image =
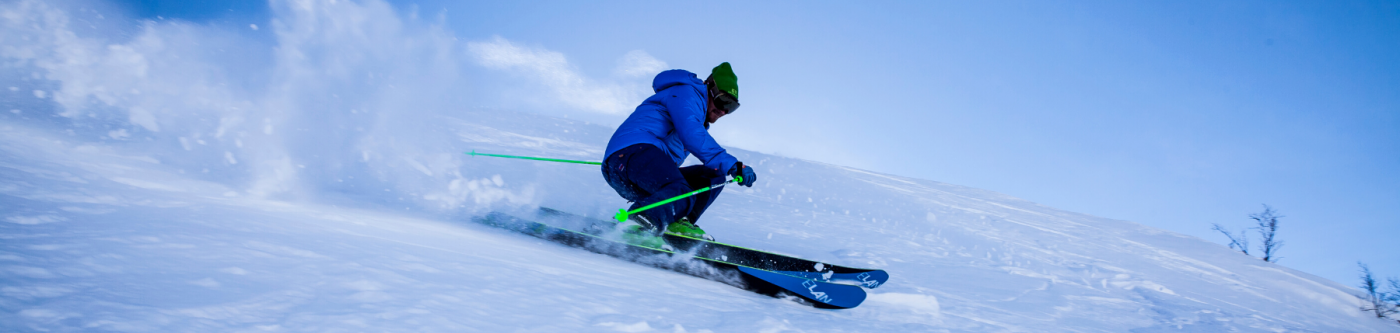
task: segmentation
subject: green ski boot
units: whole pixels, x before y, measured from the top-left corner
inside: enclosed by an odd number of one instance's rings
[[[669,224],[667,228],[667,233],[710,241],[714,241],[713,237],[709,235],[702,229],[692,223],[685,217],[681,217],[679,221]]]
[[[621,235],[622,240],[628,244],[650,248],[657,249],[671,250],[672,249],[659,234],[650,222],[646,218],[639,215],[633,215],[628,217],[629,223],[619,226],[622,232]]]

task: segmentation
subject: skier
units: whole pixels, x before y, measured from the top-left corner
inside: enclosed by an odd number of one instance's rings
[[[624,198],[633,203],[629,211],[701,188],[724,183],[726,175],[742,177],[739,185],[751,187],[756,178],[753,168],[745,165],[727,152],[707,132],[709,125],[738,108],[737,78],[728,62],[724,62],[712,69],[711,74],[702,82],[694,73],[684,70],[668,70],[660,73],[652,80],[655,94],[643,101],[615,132],[607,145],[602,170],[605,180]],[[720,193],[720,187],[709,191],[628,216],[630,223],[623,227],[623,238],[634,244],[656,248],[664,246],[664,240],[659,236],[663,232],[714,240],[695,224],[701,215]],[[689,154],[693,154],[704,164],[679,167]]]

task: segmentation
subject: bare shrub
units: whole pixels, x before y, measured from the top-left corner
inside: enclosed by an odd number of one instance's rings
[[[1362,283],[1360,286],[1365,294],[1356,296],[1361,299],[1363,303],[1359,310],[1373,313],[1378,318],[1389,318],[1390,315],[1400,312],[1400,280],[1393,278],[1388,278],[1390,292],[1380,290],[1381,286],[1374,278],[1368,266],[1363,263],[1358,262],[1361,272]]]

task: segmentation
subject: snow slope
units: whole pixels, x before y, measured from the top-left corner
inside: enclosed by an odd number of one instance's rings
[[[559,246],[463,221],[473,209],[421,212],[388,196],[366,198],[328,195],[326,200],[284,200],[247,197],[234,188],[185,176],[146,153],[81,142],[5,122],[0,167],[4,211],[0,326],[7,331],[82,330],[161,331],[569,330],[624,331],[826,331],[892,329],[971,331],[1382,331],[1395,328],[1364,316],[1345,286],[1241,255],[1219,245],[1134,224],[1064,212],[986,191],[736,150],[737,155],[760,170],[761,181],[753,189],[729,189],[701,223],[725,241],[843,264],[887,269],[894,277],[857,310],[819,311],[788,301],[755,295],[713,282]],[[609,196],[594,167],[454,156],[466,181],[449,182],[490,209],[517,211],[543,205],[602,216],[624,203]],[[596,154],[607,128],[526,115],[530,128],[503,116],[479,122],[452,118],[462,149],[548,156]]]
[[[612,128],[568,119],[459,106],[431,99],[461,87],[453,59],[428,57],[455,50],[449,34],[399,20],[382,2],[274,2],[281,24],[266,67],[227,65],[209,50],[249,42],[195,25],[172,23],[147,24],[123,39],[82,32],[94,11],[21,1],[0,5],[5,65],[0,147],[0,331],[580,331],[665,332],[798,331],[1233,331],[1396,332],[1396,325],[1365,317],[1349,287],[1239,254],[1224,246],[1131,223],[1065,212],[992,192],[732,149],[760,175],[754,188],[728,188],[699,224],[726,242],[842,264],[886,269],[893,277],[857,309],[830,311],[749,293],[711,281],[642,266],[467,222],[468,218],[492,211],[523,213],[541,205],[599,217],[624,206],[592,166],[465,156],[467,151],[597,160]],[[365,53],[345,52],[340,33],[403,43]],[[367,36],[324,18],[353,15],[383,34]],[[373,79],[337,81],[368,72]],[[270,89],[240,89],[247,81]]]

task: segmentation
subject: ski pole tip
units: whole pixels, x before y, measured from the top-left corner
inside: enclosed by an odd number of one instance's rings
[[[626,221],[628,216],[628,213],[626,209],[619,209],[619,213],[614,216],[615,220],[620,223]]]

